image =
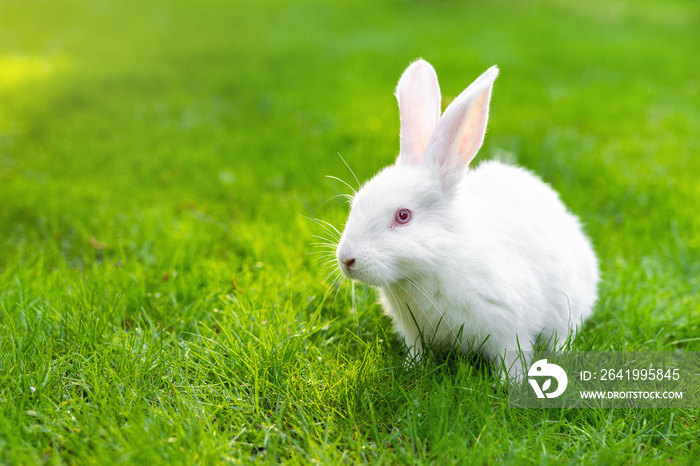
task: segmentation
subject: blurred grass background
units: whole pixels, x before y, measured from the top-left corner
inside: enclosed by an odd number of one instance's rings
[[[346,288],[330,289],[309,244],[322,230],[302,215],[342,224],[348,208],[333,196],[348,189],[327,174],[355,181],[337,154],[341,153],[362,181],[393,160],[398,149],[398,113],[392,92],[400,74],[414,58],[423,57],[435,66],[447,102],[491,64],[500,65],[486,142],[478,157],[482,161],[505,151],[553,185],[586,224],[599,254],[604,276],[596,314],[578,341],[582,350],[700,350],[700,183],[700,59],[700,3],[693,1],[397,1],[115,2],[8,0],[0,4],[0,394],[0,460],[12,463],[71,462],[368,461],[579,462],[698,461],[697,411],[518,412],[507,407],[507,394],[491,387],[490,371],[470,359],[454,355],[419,368],[402,368],[402,349],[369,289],[356,286],[356,311]]]

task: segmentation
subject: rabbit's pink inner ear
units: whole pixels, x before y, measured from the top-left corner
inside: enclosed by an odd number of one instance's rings
[[[458,161],[452,161],[465,166],[469,164],[473,159],[483,143],[488,118],[489,104],[491,89],[490,86],[478,96],[469,112],[467,117],[461,129],[458,149],[455,155],[462,160]]]
[[[415,102],[415,107],[411,111],[411,115],[402,118],[400,140],[400,157],[402,162],[413,164],[417,164],[424,152],[433,130],[437,119],[429,125],[430,122],[424,116],[429,110],[428,106],[423,102]]]
[[[443,178],[462,175],[462,169],[470,163],[482,145],[487,125],[492,85],[498,74],[498,69],[494,66],[485,72],[457,97],[448,107],[436,127],[428,144],[423,162],[430,166],[439,168]]]
[[[401,126],[400,139],[400,152],[397,162],[412,164],[417,164],[424,152],[433,131],[440,116],[440,105],[441,101],[438,81],[436,73],[430,64],[423,60],[418,60],[409,66],[400,78],[396,91],[396,95],[399,105]]]

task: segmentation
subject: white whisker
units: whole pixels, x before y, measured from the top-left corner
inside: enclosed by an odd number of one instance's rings
[[[305,219],[311,221],[322,227],[333,236],[337,236],[338,240],[342,235],[340,231],[334,226],[328,222],[320,219],[312,218],[303,215],[299,215]],[[329,226],[332,231],[328,229]]]
[[[313,242],[308,244],[315,247],[331,247],[336,248],[337,246],[336,244],[324,242]]]
[[[337,177],[330,175],[326,175],[327,178],[333,179],[338,181],[344,184],[349,188],[351,189],[353,193],[356,193],[355,189],[353,187],[343,180]]]
[[[457,335],[452,327],[445,317],[445,314],[443,313],[432,299],[422,288],[415,280],[407,276],[403,278],[405,278],[410,283],[420,292],[426,297],[435,309],[441,315],[442,319],[441,319],[448,327],[451,332],[455,338],[455,342],[457,339]]]
[[[353,196],[348,194],[342,193],[340,193],[326,200],[322,205],[324,205],[336,198],[341,197],[345,198],[346,203],[351,203],[353,198]]]
[[[419,309],[423,315],[428,321],[429,325],[433,328],[433,333],[437,330],[428,313],[425,312],[425,310],[422,305],[417,299],[413,298],[413,302],[417,304]],[[398,282],[394,283],[399,286],[408,296],[411,296],[409,292]]]
[[[341,274],[343,273],[338,273],[339,286],[341,286],[345,285],[345,295],[343,307],[346,307],[347,301],[347,293],[349,288],[347,285],[347,279]],[[336,293],[335,297],[334,298],[333,305],[335,308],[335,304],[338,297],[340,293]]]
[[[331,228],[337,233],[338,237],[342,237],[342,233],[334,226],[330,223],[326,221],[318,219],[319,222],[326,225]]]
[[[312,235],[312,237],[313,237],[320,240],[324,240],[328,242],[327,244],[333,244],[333,240],[326,237],[325,237],[318,235]]]
[[[351,294],[352,300],[352,304],[354,312],[355,322],[357,335],[359,336],[360,332],[359,323],[359,318],[358,314],[359,314],[356,303],[355,286],[355,281],[352,281],[352,290]]]
[[[331,273],[335,273],[336,269],[335,271],[336,268],[334,263],[328,263],[321,266],[320,270],[322,273],[326,273],[330,272]]]
[[[324,251],[315,251],[305,252],[304,254],[317,256],[323,254],[323,256],[334,256],[333,251],[329,251],[328,250]]]
[[[410,309],[402,310],[403,307],[395,291],[390,287],[385,280],[383,288],[397,303],[397,308],[400,317],[402,321],[407,322],[413,322],[413,319],[408,319],[404,317],[403,313],[410,313]],[[411,342],[405,341],[406,345],[410,348],[410,345],[413,345],[415,352],[416,341]],[[404,329],[400,332],[404,334],[404,340],[406,335]],[[420,328],[419,333],[420,335]]]
[[[337,154],[341,159],[353,176],[356,182],[357,182],[358,188],[359,189],[361,184],[355,173],[344,158],[342,156],[340,153],[337,153]],[[353,192],[355,192],[354,189]]]

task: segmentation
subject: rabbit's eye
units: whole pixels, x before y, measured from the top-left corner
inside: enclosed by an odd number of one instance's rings
[[[400,225],[405,225],[410,222],[412,215],[410,210],[406,209],[398,209],[395,214],[394,219],[395,224]]]

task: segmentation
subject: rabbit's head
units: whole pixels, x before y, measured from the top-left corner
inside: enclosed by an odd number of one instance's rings
[[[440,92],[435,71],[427,62],[420,60],[410,65],[399,80],[396,93],[399,105],[401,122],[400,152],[395,164],[384,169],[362,187],[353,198],[350,214],[337,249],[337,257],[340,269],[347,277],[378,286],[389,286],[404,278],[416,278],[438,266],[454,246],[460,243],[460,235],[456,230],[459,219],[455,219],[451,205],[467,167],[481,146],[485,133],[492,85],[498,74],[498,68],[492,66],[455,99],[440,118]]]

